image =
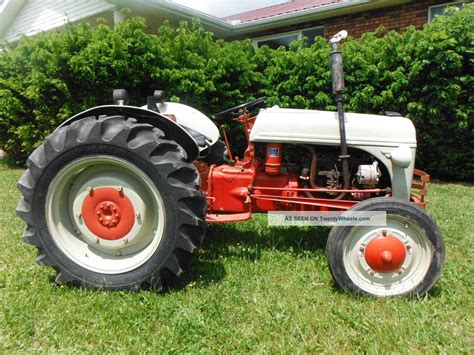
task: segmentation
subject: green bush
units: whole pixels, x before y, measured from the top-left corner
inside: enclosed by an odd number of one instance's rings
[[[17,47],[0,55],[0,146],[10,158],[19,163],[23,162],[33,149],[40,145],[45,137],[61,122],[76,113],[93,106],[111,103],[112,88],[125,88],[129,91],[131,104],[144,105],[147,96],[153,94],[153,89],[164,88],[174,101],[182,101],[207,113],[219,111],[230,105],[235,105],[250,98],[258,89],[261,74],[255,72],[251,60],[255,52],[250,40],[233,42],[215,41],[210,33],[204,31],[199,22],[192,22],[191,27],[185,22],[176,30],[166,24],[160,27],[158,35],[147,34],[145,21],[139,17],[123,22],[115,31],[105,24],[92,29],[87,23],[69,27],[64,31],[39,35],[33,38],[23,38]]]
[[[172,101],[180,101],[210,114],[266,94],[269,103],[287,107],[334,110],[328,61],[329,47],[324,39],[319,39],[309,48],[304,41],[293,42],[289,50],[264,47],[255,51],[250,40],[228,42],[217,40],[196,21],[173,28],[167,24],[161,26],[156,35],[147,33],[144,19],[134,18],[121,23],[115,31],[105,24],[94,28],[87,25],[68,26],[66,30],[22,39],[17,47],[0,54],[0,146],[12,160],[22,164],[28,155],[58,124],[74,114],[92,106],[111,102],[112,88],[123,87],[131,93],[131,104],[142,105],[155,88],[164,88]],[[437,177],[474,181],[474,154],[470,146],[473,139],[472,103],[473,71],[473,40],[474,6],[470,5],[448,17],[440,17],[420,32],[412,28],[401,34],[380,30],[357,39],[350,39],[343,45],[347,90],[346,111],[379,113],[397,111],[412,119],[417,129],[419,143],[417,165]],[[241,149],[243,144],[239,126],[217,121],[231,128],[234,146]]]

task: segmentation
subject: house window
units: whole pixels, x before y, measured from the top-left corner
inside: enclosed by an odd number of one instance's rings
[[[281,46],[288,48],[290,43],[296,40],[302,39],[303,37],[307,37],[307,43],[310,45],[314,43],[314,38],[318,36],[324,37],[324,27],[322,26],[317,27],[299,30],[300,31],[287,32],[274,35],[255,38],[253,40],[254,46],[258,48],[259,47],[266,45],[273,49],[277,49]]]
[[[311,46],[314,42],[315,37],[320,36],[320,37],[324,37],[324,27],[320,26],[322,27],[311,28],[311,29],[302,30],[302,36],[306,37],[307,39],[307,43]]]
[[[429,22],[433,21],[436,17],[444,14],[445,10],[449,7],[455,7],[462,8],[466,2],[462,1],[458,1],[456,2],[451,2],[438,5],[430,6],[428,12],[428,20]]]
[[[290,43],[298,39],[298,35],[296,34],[292,34],[294,35],[287,35],[279,36],[272,38],[262,39],[257,41],[257,47],[262,47],[260,46],[268,45],[270,48],[275,49],[279,48],[280,46],[284,46],[288,48]]]

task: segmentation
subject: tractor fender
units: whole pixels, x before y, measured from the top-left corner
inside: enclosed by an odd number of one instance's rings
[[[136,119],[138,123],[142,123],[149,124],[163,131],[166,138],[174,141],[180,145],[187,153],[187,161],[190,162],[194,161],[199,155],[199,148],[189,133],[176,123],[162,115],[154,111],[149,110],[145,108],[141,108],[133,106],[104,105],[92,108],[75,115],[60,124],[56,129],[57,130],[62,127],[67,126],[76,121],[86,117],[105,115],[122,115]]]

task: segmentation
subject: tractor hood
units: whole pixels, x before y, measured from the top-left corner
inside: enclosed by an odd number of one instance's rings
[[[340,141],[338,117],[336,112],[326,111],[291,109],[285,109],[275,107],[260,110],[250,135],[250,140],[256,142],[304,143],[328,145],[339,145]],[[412,148],[416,148],[416,133],[412,122],[407,118],[399,117],[352,113],[345,113],[345,123],[348,146],[372,146],[395,147],[406,145]]]

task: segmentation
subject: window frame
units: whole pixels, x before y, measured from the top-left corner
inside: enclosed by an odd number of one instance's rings
[[[432,10],[438,8],[442,7],[446,7],[456,5],[460,5],[465,6],[463,5],[470,2],[468,1],[464,1],[460,0],[462,1],[453,1],[440,4],[438,4],[432,5],[428,7],[428,23],[431,23],[435,18],[436,17],[432,17]]]
[[[303,37],[303,31],[307,31],[317,29],[322,29],[324,34],[324,25],[319,25],[321,26],[316,26],[312,27],[304,28],[297,30],[285,32],[282,32],[270,35],[252,38],[252,41],[253,45],[256,49],[260,47],[259,46],[258,43],[264,41],[270,40],[283,37],[292,36],[296,35],[297,36],[297,40],[301,40]]]

